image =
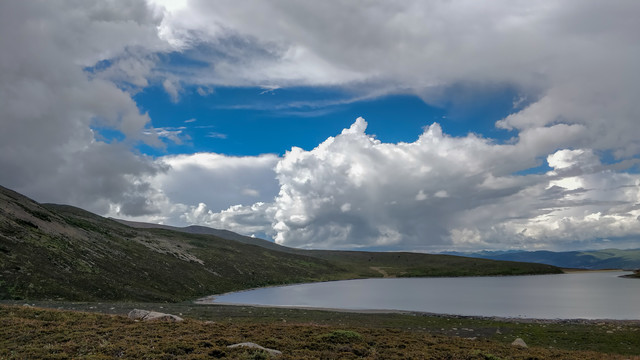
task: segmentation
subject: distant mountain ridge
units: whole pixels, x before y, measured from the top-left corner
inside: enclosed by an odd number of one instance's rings
[[[516,250],[468,252],[445,252],[449,255],[496,260],[536,263],[551,265],[563,268],[590,269],[594,270],[601,269],[618,269],[631,270],[640,269],[640,249],[620,250],[616,249],[557,252],[543,250],[529,252]],[[245,236],[230,231],[201,226],[193,225],[185,227],[174,227],[165,225],[113,219],[133,227],[144,228],[162,228],[194,234],[206,234],[218,236],[222,238],[284,251],[295,252],[300,250],[290,248],[262,239]]]
[[[614,249],[606,249],[602,250],[556,252],[543,250],[541,251],[501,251],[495,252],[487,251],[466,253],[460,252],[447,252],[447,254],[487,259],[513,261],[529,262],[545,264],[566,268],[589,269],[618,269],[631,270],[640,269],[640,249],[630,249],[626,250]]]
[[[247,244],[259,246],[285,252],[295,252],[295,249],[289,248],[264,239],[246,236],[227,230],[196,225],[192,225],[185,227],[178,227],[167,225],[142,222],[138,222],[112,218],[114,220],[125,225],[135,228],[146,229],[156,228],[182,232],[190,234],[211,235],[224,239],[236,241]]]
[[[0,299],[44,299],[94,301],[98,300],[139,301],[182,301],[204,296],[250,288],[293,283],[390,276],[463,276],[541,274],[561,272],[558,268],[546,265],[465,258],[456,256],[407,253],[379,253],[356,251],[313,251],[287,248],[264,240],[246,237],[230,232],[199,227],[191,227],[177,231],[171,227],[149,228],[135,228],[72,206],[51,204],[40,204],[16,192],[0,186]]]

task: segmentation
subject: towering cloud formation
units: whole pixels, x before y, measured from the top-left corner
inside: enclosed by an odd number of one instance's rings
[[[497,145],[473,135],[457,138],[444,135],[438,124],[430,125],[415,143],[384,144],[366,133],[366,121],[360,118],[340,135],[328,139],[310,152],[295,147],[281,159],[275,169],[281,190],[273,203],[231,207],[220,213],[194,208],[188,215],[192,221],[242,231],[248,225],[253,233],[261,230],[273,235],[276,241],[289,246],[342,248],[369,247],[425,249],[468,248],[600,246],[594,239],[627,237],[640,232],[638,202],[640,198],[640,176],[612,171],[615,166],[603,166],[590,150],[560,150],[548,156],[547,161],[552,170],[543,174],[513,175],[529,167],[540,154],[530,151],[527,143],[521,141],[511,145]]]

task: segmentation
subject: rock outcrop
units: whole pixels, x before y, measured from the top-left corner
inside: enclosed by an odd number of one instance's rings
[[[517,338],[510,344],[513,346],[518,346],[526,348],[528,348],[527,344],[521,338]]]
[[[229,348],[234,348],[243,347],[256,349],[264,351],[268,353],[273,356],[278,356],[282,354],[282,352],[278,350],[273,349],[265,348],[257,344],[250,342],[243,342],[245,343],[240,343],[227,346]]]
[[[146,310],[134,309],[128,313],[128,318],[133,320],[150,321],[178,322],[183,321],[183,318],[175,315],[164,313]]]

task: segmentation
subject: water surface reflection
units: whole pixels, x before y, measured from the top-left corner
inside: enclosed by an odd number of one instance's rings
[[[627,272],[587,272],[553,275],[499,277],[420,278],[366,279],[295,285],[259,289],[221,295],[215,298],[214,303],[222,303],[363,310],[370,309],[401,310],[479,316],[519,317],[553,319],[557,318],[568,319],[640,319],[640,310],[635,301],[640,298],[640,280],[619,277]]]

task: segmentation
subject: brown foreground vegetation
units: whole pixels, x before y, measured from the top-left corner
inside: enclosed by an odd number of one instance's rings
[[[188,319],[178,323],[154,322],[137,322],[120,315],[110,315],[84,312],[0,305],[0,359],[34,359],[38,358],[59,359],[75,358],[90,359],[133,358],[162,359],[269,359],[269,354],[264,351],[238,348],[230,349],[228,345],[243,342],[251,342],[282,351],[281,359],[640,359],[636,356],[600,352],[536,347],[522,348],[492,339],[480,337],[472,338],[444,335],[418,329],[361,325],[339,325],[341,316],[349,320],[350,314],[326,313],[337,325],[327,325],[325,321],[307,323],[274,319],[261,313],[261,309],[244,310],[246,318],[218,318],[214,321]],[[293,311],[294,317],[304,314],[311,319],[325,316],[321,313],[301,311]],[[228,309],[229,314],[242,309],[235,307],[214,307],[222,317]],[[635,325],[619,340],[634,341],[628,335],[639,327]],[[407,317],[399,323],[415,321],[415,316],[402,315]],[[363,318],[380,316],[369,314],[357,314]],[[258,316],[250,322],[250,315],[254,310]],[[453,319],[435,319],[444,323]],[[557,330],[549,323],[551,332]],[[585,334],[576,332],[578,338]],[[390,319],[401,315],[389,315]]]

